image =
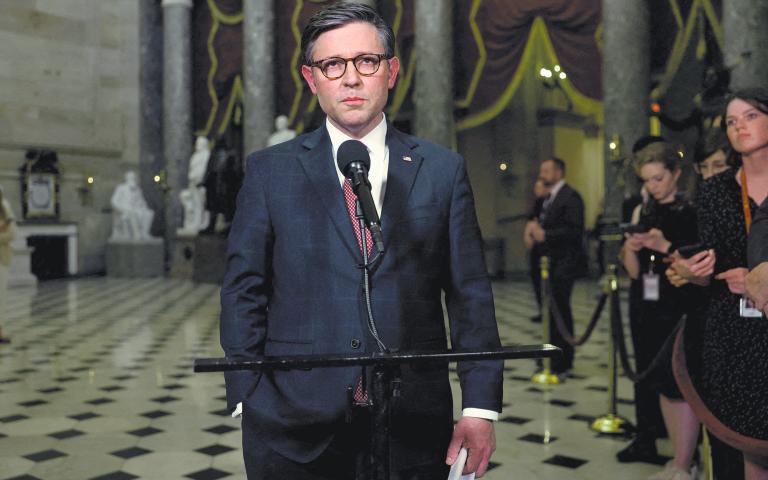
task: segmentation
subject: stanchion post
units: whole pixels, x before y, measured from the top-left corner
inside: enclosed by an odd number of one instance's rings
[[[598,432],[608,434],[625,434],[631,427],[630,421],[618,415],[617,410],[617,371],[615,333],[614,327],[616,313],[620,307],[619,303],[617,265],[614,263],[609,263],[604,282],[605,293],[609,295],[610,301],[610,317],[611,315],[608,355],[608,370],[609,374],[608,391],[608,413],[596,418],[591,425],[591,429]]]
[[[543,255],[540,259],[541,291],[541,297],[542,303],[541,307],[542,329],[542,343],[548,343],[551,341],[550,324],[550,315],[549,274],[549,257]],[[541,385],[556,385],[560,383],[560,378],[551,372],[551,360],[548,356],[547,358],[542,359],[542,370],[536,373],[532,377],[532,382]]]

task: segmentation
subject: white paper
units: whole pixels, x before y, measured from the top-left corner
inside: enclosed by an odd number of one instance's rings
[[[471,473],[466,475],[462,475],[463,470],[467,459],[467,449],[462,447],[455,461],[450,470],[447,480],[475,480],[475,474]]]

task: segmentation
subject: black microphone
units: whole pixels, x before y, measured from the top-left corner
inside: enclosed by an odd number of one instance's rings
[[[353,190],[359,201],[363,214],[364,220],[370,231],[379,252],[384,253],[384,245],[379,216],[371,192],[371,186],[367,176],[370,165],[370,158],[368,150],[362,142],[355,140],[347,140],[340,145],[337,154],[337,165],[346,178],[350,179]]]

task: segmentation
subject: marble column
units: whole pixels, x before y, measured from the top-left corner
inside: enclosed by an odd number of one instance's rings
[[[621,206],[625,191],[625,172],[621,167],[621,160],[631,155],[631,148],[634,142],[649,132],[648,110],[650,83],[650,61],[649,46],[650,40],[649,9],[647,2],[634,0],[603,0],[603,93],[605,146],[604,151],[605,181],[605,221],[619,221],[621,217]]]
[[[766,28],[766,19],[768,19],[768,0],[728,0],[723,2],[722,11],[722,18],[724,33],[724,54],[726,67],[733,67],[730,86],[732,90],[748,87],[762,86],[768,88],[768,28]]]
[[[441,0],[420,0],[414,3],[414,15],[418,20],[415,24],[415,52],[417,56],[414,93],[415,117],[414,131],[416,135],[449,148],[455,148],[455,127],[453,113],[453,70],[452,3]]]
[[[163,136],[167,186],[165,216],[166,229],[165,234],[167,253],[170,267],[175,246],[176,230],[182,226],[182,210],[178,193],[187,186],[188,163],[193,150],[191,62],[191,0],[162,0],[163,14]]]
[[[156,235],[163,235],[165,222],[163,193],[154,181],[154,176],[165,167],[163,152],[162,121],[163,43],[162,12],[160,5],[156,0],[140,0],[139,5],[140,51],[139,80],[140,114],[139,129],[140,147],[139,170],[140,186],[151,209],[156,212],[152,233]]]
[[[276,114],[275,98],[274,55],[274,4],[272,0],[243,0],[244,19],[243,24],[244,59],[243,76],[245,91],[243,128],[244,134],[244,154],[246,155],[267,146],[267,140],[274,129],[274,118]],[[280,111],[287,113],[289,106],[285,105]]]

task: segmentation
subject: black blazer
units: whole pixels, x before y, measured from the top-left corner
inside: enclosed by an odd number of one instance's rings
[[[587,256],[583,245],[584,229],[584,203],[579,193],[565,183],[543,214],[542,226],[545,232],[544,252],[550,257],[552,274],[555,279],[570,279],[586,275],[587,271]]]
[[[753,219],[748,239],[748,263],[750,269],[754,268],[761,263],[768,261],[768,200],[764,200],[762,204],[757,211]]]
[[[338,179],[327,129],[323,128],[250,155],[228,242],[228,265],[221,292],[221,342],[227,358],[248,359],[258,355],[349,354],[376,351],[366,326],[366,316],[361,294],[361,256]],[[448,346],[441,297],[444,293],[453,349],[491,348],[500,346],[490,282],[487,275],[479,229],[464,160],[454,152],[388,127],[389,168],[381,218],[386,253],[372,276],[372,306],[380,337],[390,349],[440,351]],[[286,457],[303,463],[313,460],[326,448],[343,419],[348,405],[347,388],[355,385],[362,371],[358,368],[317,368],[306,371],[277,371],[262,375],[252,372],[231,372],[226,375],[227,399],[230,410],[243,401],[244,418],[271,448]],[[452,427],[452,404],[447,365],[402,369],[402,393],[395,410],[392,436],[405,450],[434,459],[444,457]],[[462,385],[462,406],[501,411],[503,362],[464,362],[457,366]]]

